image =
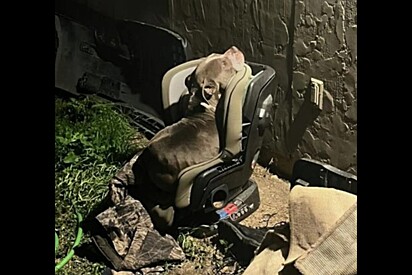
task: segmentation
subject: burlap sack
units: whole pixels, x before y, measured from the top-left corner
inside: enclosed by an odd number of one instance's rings
[[[243,275],[261,274],[265,275],[286,274],[285,265],[294,265],[297,269],[287,269],[288,275],[298,271],[302,274],[309,275],[336,274],[343,275],[356,274],[357,258],[357,196],[349,193],[331,188],[295,186],[291,191],[289,201],[290,244],[288,251],[275,250],[280,239],[274,238],[269,231],[257,251],[257,255],[245,271]]]

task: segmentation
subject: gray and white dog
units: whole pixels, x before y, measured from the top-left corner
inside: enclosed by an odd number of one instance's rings
[[[216,156],[219,152],[219,139],[215,119],[215,110],[221,95],[225,90],[230,80],[237,72],[243,68],[244,56],[240,50],[233,46],[222,54],[214,53],[204,58],[191,75],[186,80],[190,95],[187,111],[182,119],[158,132],[151,140],[137,160],[133,168],[136,181],[131,195],[140,200],[148,211],[156,228],[162,231],[172,226],[174,213],[174,202],[176,193],[178,176],[179,172],[187,167],[206,161]]]

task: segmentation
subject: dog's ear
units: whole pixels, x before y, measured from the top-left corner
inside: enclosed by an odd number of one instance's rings
[[[196,77],[195,75],[196,69],[194,71],[185,78],[185,85],[189,92],[189,93],[193,93],[192,88],[193,88]]]
[[[192,82],[192,74],[188,75],[185,79],[185,85],[189,92],[191,92]]]
[[[244,65],[245,59],[243,54],[237,47],[233,46],[227,50],[224,54],[224,56],[228,58],[231,62],[233,67],[236,71],[241,71]],[[223,64],[224,66],[226,65],[224,64]]]

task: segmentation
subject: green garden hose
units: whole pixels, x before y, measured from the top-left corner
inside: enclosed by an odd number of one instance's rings
[[[79,245],[83,235],[83,230],[80,225],[83,219],[81,214],[80,213],[76,211],[78,226],[77,235],[74,243],[71,249],[68,253],[59,263],[55,265],[55,272],[62,268],[73,256],[74,254],[74,248],[75,248]],[[55,232],[55,252],[56,254],[58,249],[59,243],[58,236]]]
[[[56,255],[58,250],[59,244],[59,239],[57,234],[55,231],[55,255]]]

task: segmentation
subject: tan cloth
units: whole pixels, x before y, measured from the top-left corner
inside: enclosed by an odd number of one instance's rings
[[[289,214],[291,233],[289,254],[284,264],[291,263],[301,256],[317,242],[319,238],[335,225],[336,223],[352,205],[356,204],[357,196],[343,191],[331,188],[315,187],[305,187],[297,185],[291,191],[289,201]]]
[[[357,223],[357,204],[354,204],[333,227],[318,240],[314,247],[305,252],[295,263],[295,267],[303,274],[320,274],[318,270],[322,270],[322,274],[357,274],[357,233],[356,229],[353,225]]]
[[[293,274],[289,272],[281,272],[285,265],[294,264],[301,274],[308,275],[338,274],[343,275],[356,274],[357,260],[356,256],[357,250],[357,196],[349,193],[331,188],[295,186],[291,191],[289,201],[290,243],[286,258],[279,251],[274,251],[273,247],[279,241],[267,234],[262,242],[261,246],[256,251],[257,255],[245,271],[243,275],[261,274],[265,275],[286,274]]]
[[[262,275],[277,275],[283,268],[283,264],[285,259],[282,254],[281,250],[275,250],[270,246],[262,250],[253,260],[247,268],[243,274],[244,275],[253,275],[257,274]]]

